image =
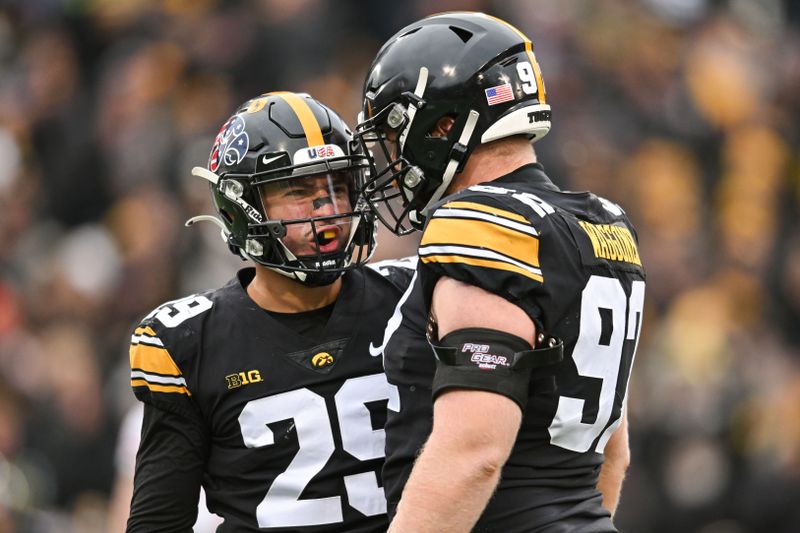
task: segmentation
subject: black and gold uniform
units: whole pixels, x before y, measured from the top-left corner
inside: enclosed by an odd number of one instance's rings
[[[642,320],[645,280],[633,226],[619,206],[589,193],[562,192],[550,181],[539,164],[531,164],[491,182],[470,187],[437,203],[432,209],[420,243],[418,273],[412,288],[400,304],[383,337],[385,368],[389,382],[399,389],[400,410],[390,411],[386,428],[387,452],[384,474],[390,517],[394,512],[415,459],[431,430],[432,398],[449,387],[478,388],[502,393],[490,379],[474,380],[450,376],[447,381],[434,381],[438,362],[424,335],[432,292],[438,279],[446,276],[500,295],[526,311],[540,332],[564,341],[563,361],[533,372],[525,399],[514,398],[524,410],[521,428],[498,487],[474,530],[485,532],[616,532],[596,487],[605,444],[619,424]],[[471,345],[466,364],[474,367],[472,374],[505,372],[505,362],[481,352],[480,346]],[[457,305],[470,306],[467,299]]]
[[[411,278],[412,262],[392,262],[354,269],[344,274],[342,291],[333,307],[295,315],[277,315],[258,307],[245,292],[255,270],[246,268],[224,287],[164,304],[148,315],[134,331],[130,351],[132,384],[136,397],[146,405],[135,479],[135,487],[128,532],[190,532],[197,513],[197,496],[201,483],[206,492],[208,509],[224,518],[219,532],[344,532],[377,532],[386,530],[386,507],[380,472],[384,455],[384,424],[387,406],[397,405],[397,391],[386,383],[381,358],[370,354],[370,343],[379,344],[385,324]]]

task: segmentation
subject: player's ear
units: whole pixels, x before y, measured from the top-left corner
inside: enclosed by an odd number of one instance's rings
[[[448,116],[444,116],[439,119],[433,129],[431,130],[430,135],[432,137],[447,137],[447,135],[452,128],[455,121],[454,117]]]

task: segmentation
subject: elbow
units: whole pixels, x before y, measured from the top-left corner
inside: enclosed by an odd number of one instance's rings
[[[451,479],[459,479],[461,484],[477,484],[488,483],[498,478],[508,457],[509,450],[490,442],[477,442],[464,439],[459,441],[444,443],[437,440],[436,435],[432,435],[430,440],[426,443],[422,455],[441,467],[442,465],[447,464],[446,470]]]
[[[495,446],[489,446],[478,451],[475,464],[477,465],[476,470],[476,475],[481,479],[489,480],[498,478],[503,467],[508,457],[508,451]]]
[[[460,454],[464,463],[464,468],[472,474],[473,480],[478,483],[485,482],[490,482],[499,478],[502,470],[508,458],[510,450],[506,447],[493,443],[488,443],[484,442],[461,450]]]

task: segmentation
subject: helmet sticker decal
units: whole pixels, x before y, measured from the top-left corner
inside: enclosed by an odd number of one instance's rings
[[[306,163],[318,159],[323,159],[335,157],[343,157],[345,154],[341,147],[333,144],[327,144],[308,148],[304,148],[296,151],[293,156],[293,164],[299,164]]]
[[[494,105],[509,101],[514,100],[514,97],[510,83],[504,83],[504,84],[485,89],[485,95],[489,106]]]
[[[209,162],[209,169],[215,173],[221,164],[220,159],[226,166],[231,166],[239,163],[244,157],[249,148],[249,139],[248,135],[245,131],[245,121],[242,115],[234,115],[224,124],[215,139]]]

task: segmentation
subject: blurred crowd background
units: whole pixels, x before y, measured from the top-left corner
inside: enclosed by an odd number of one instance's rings
[[[795,0],[547,0],[374,2],[351,0],[0,0],[0,533],[114,533],[107,521],[115,477],[129,476],[131,446],[117,445],[121,422],[134,402],[129,386],[127,345],[133,324],[158,303],[222,284],[243,264],[227,251],[214,227],[183,228],[184,219],[211,210],[207,185],[189,174],[192,165],[205,165],[214,134],[240,101],[270,90],[306,91],[354,121],[365,71],[380,44],[404,25],[427,14],[454,9],[482,10],[509,20],[532,38],[553,110],[553,129],[536,151],[554,181],[566,189],[592,191],[622,204],[638,227],[643,257],[649,270],[645,323],[630,392],[632,464],[617,519],[622,532],[800,532],[800,71],[800,3]],[[413,254],[415,242],[380,234],[379,257]]]

